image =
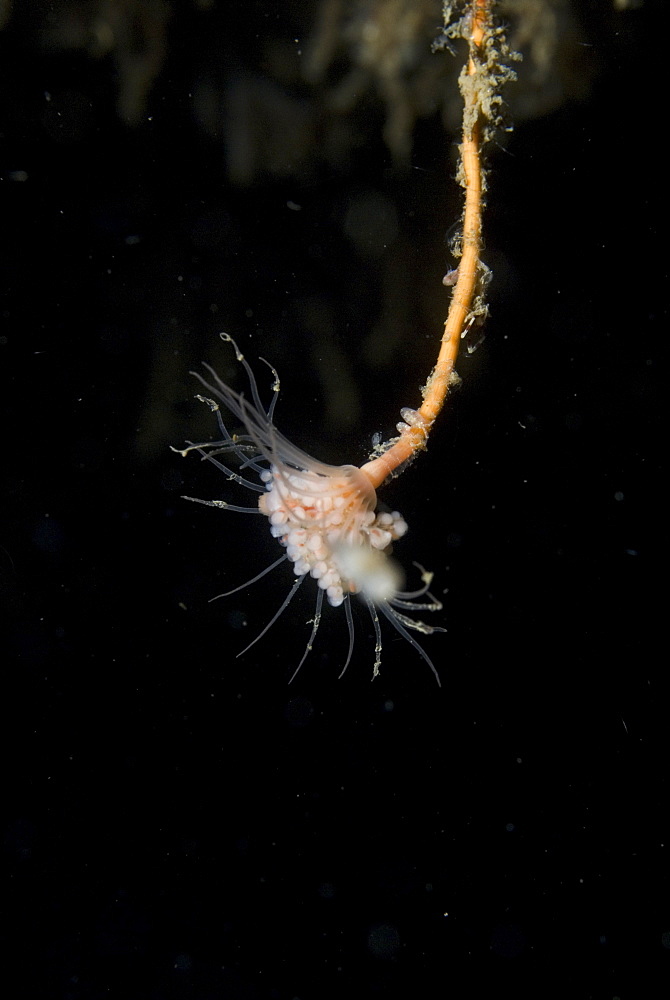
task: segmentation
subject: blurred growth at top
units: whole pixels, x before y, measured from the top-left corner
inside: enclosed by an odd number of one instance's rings
[[[309,172],[324,162],[331,166],[346,166],[353,152],[370,141],[371,124],[376,122],[395,165],[410,163],[416,121],[439,113],[450,135],[458,132],[460,113],[456,86],[457,60],[435,59],[430,49],[443,21],[441,0],[249,0],[245,3],[199,0],[179,5],[160,0],[56,0],[48,6],[38,0],[25,0],[20,5],[0,0],[0,25],[30,33],[45,51],[83,51],[93,60],[109,60],[114,69],[117,112],[130,126],[140,124],[147,115],[154,86],[172,58],[185,62],[193,111],[201,128],[225,144],[229,180],[246,186],[265,176],[285,177],[298,171]],[[515,122],[551,111],[569,97],[581,97],[593,71],[578,44],[581,32],[568,0],[501,0],[498,17],[509,23],[508,43],[524,55],[510,113]],[[621,9],[621,0],[613,0],[612,9]]]

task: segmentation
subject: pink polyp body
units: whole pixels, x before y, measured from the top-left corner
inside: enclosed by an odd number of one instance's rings
[[[206,364],[212,382],[194,373],[214,398],[199,396],[216,414],[221,439],[174,449],[184,456],[195,450],[233,481],[259,494],[257,507],[239,507],[222,500],[196,500],[207,506],[265,516],[271,532],[286,553],[255,576],[218,597],[228,596],[254,583],[286,560],[292,562],[295,581],[281,606],[243,653],[261,639],[287,608],[302,581],[309,575],[316,581],[317,595],[312,631],[305,651],[291,679],[296,675],[312,646],[320,621],[324,597],[333,607],[344,606],[350,646],[341,675],[346,671],[354,648],[354,629],[350,596],[360,593],[370,613],[376,638],[373,677],[380,671],[381,635],[377,608],[428,664],[439,684],[436,667],[408,629],[427,634],[443,630],[407,616],[406,611],[437,611],[443,606],[428,591],[432,575],[421,569],[424,585],[412,593],[403,592],[403,574],[390,555],[391,544],[407,532],[407,524],[398,512],[376,512],[375,483],[386,479],[386,472],[376,479],[368,472],[383,460],[383,455],[361,468],[351,465],[333,466],[314,459],[283,436],[273,422],[276,395],[265,412],[253,372],[231,337],[222,334],[222,339],[233,344],[238,359],[243,365],[249,378],[251,401],[233,390]],[[222,418],[221,402],[243,426],[242,433],[231,433]],[[275,378],[272,390],[279,392],[279,378],[270,365]],[[248,472],[256,472],[261,484],[249,480]],[[233,457],[239,471],[230,468],[227,456]],[[414,411],[407,411],[403,416],[412,420]]]
[[[270,519],[270,531],[286,549],[296,575],[310,574],[325,593],[330,604],[336,607],[342,604],[346,594],[359,592],[366,589],[365,561],[353,561],[347,557],[348,550],[364,547],[375,550],[380,554],[407,531],[407,525],[399,514],[375,514],[376,493],[366,475],[356,466],[330,467],[330,475],[323,474],[324,466],[319,462],[320,472],[312,471],[308,468],[297,470],[283,464],[273,464],[269,472],[263,474],[267,492],[259,498],[259,510]],[[389,566],[389,579],[397,580],[397,574]],[[388,592],[392,596],[393,585],[389,583]],[[305,466],[310,458],[305,455]]]

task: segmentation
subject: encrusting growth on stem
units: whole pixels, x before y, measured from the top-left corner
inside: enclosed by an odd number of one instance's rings
[[[468,6],[464,17],[452,25],[448,24],[451,14],[451,4],[445,3],[445,40],[457,37],[464,37],[469,43],[469,57],[459,81],[464,101],[463,124],[459,178],[465,190],[465,205],[460,243],[461,257],[436,364],[423,391],[423,402],[417,411],[410,411],[412,419],[389,448],[361,467],[376,488],[426,445],[429,433],[444,404],[449,388],[457,379],[454,367],[463,333],[476,307],[476,300],[486,272],[480,261],[482,208],[484,184],[481,151],[487,121],[495,121],[497,103],[495,94],[501,82],[514,76],[501,65],[493,43],[499,32],[494,28],[491,14],[492,0],[474,0]],[[479,308],[482,312],[486,309],[480,302]]]

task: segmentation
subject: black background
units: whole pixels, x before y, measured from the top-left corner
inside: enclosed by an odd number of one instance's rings
[[[280,606],[292,578],[288,568],[211,605],[208,598],[254,575],[279,554],[262,520],[187,504],[181,494],[248,503],[253,499],[194,457],[182,459],[167,447],[215,433],[189,371],[206,360],[240,390],[245,380],[219,330],[235,335],[268,392],[269,376],[258,355],[275,364],[283,381],[276,422],[302,448],[327,461],[361,464],[377,431],[387,436],[431,369],[448,299],[440,279],[451,263],[443,237],[460,212],[452,143],[436,112],[417,122],[411,156],[403,166],[382,141],[384,110],[373,92],[342,122],[357,138],[330,159],[313,136],[306,155],[278,171],[253,153],[247,176],[234,176],[231,150],[248,135],[229,110],[220,129],[204,128],[196,106],[203,78],[219,98],[233,79],[273,80],[262,53],[310,31],[315,4],[174,5],[167,27],[165,57],[136,122],[118,115],[119,63],[77,45],[44,44],[45,7],[19,4],[0,39],[2,66],[2,303],[3,505],[0,562],[7,633],[3,642],[5,934],[7,996],[66,998],[288,998],[400,996],[668,997],[670,990],[668,695],[664,618],[660,341],[667,328],[661,186],[658,6],[621,11],[603,1],[573,5],[575,74],[588,70],[582,93],[523,119],[492,157],[485,241],[494,276],[486,341],[458,363],[464,386],[451,397],[425,455],[379,495],[411,525],[395,553],[409,571],[414,558],[434,571],[445,633],[422,640],[441,676],[442,689],[410,646],[385,627],[381,676],[371,684],[374,640],[365,609],[356,606],[357,644],[348,673],[338,681],[347,643],[343,614],[328,608],[315,647],[294,684],[287,684],[308,639],[313,592],[309,584],[269,633],[240,660],[236,656]],[[347,238],[351,206],[363,206],[371,248]],[[276,87],[319,118],[307,84]],[[389,246],[374,243],[390,211]]]

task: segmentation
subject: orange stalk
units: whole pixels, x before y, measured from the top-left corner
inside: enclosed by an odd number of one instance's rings
[[[450,386],[455,379],[455,364],[465,324],[473,309],[480,271],[483,179],[481,157],[482,133],[482,89],[476,86],[463,86],[464,103],[462,142],[460,147],[463,185],[465,190],[465,203],[457,283],[454,287],[436,364],[423,391],[423,401],[418,410],[411,412],[409,425],[387,451],[361,467],[376,489],[395,471],[426,445],[429,433],[445,402]],[[480,70],[480,56],[491,26],[490,12],[492,0],[473,0],[462,23],[468,26],[467,36],[469,51],[466,78],[475,76]]]

